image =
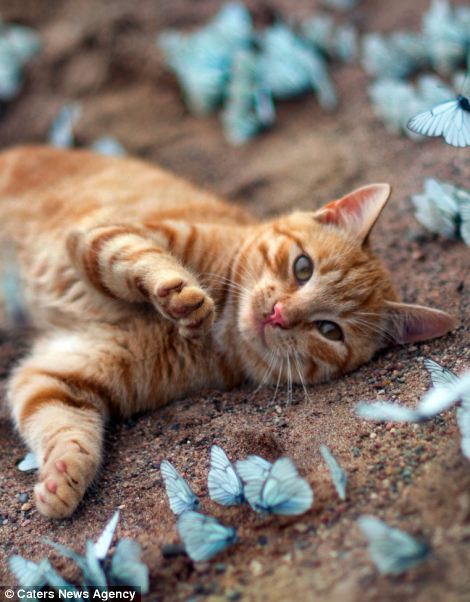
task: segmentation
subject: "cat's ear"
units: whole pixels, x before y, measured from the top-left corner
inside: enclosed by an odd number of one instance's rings
[[[321,223],[333,225],[351,232],[361,244],[365,243],[372,228],[383,209],[391,193],[391,188],[389,184],[383,183],[378,183],[362,187],[339,199],[331,202],[319,209],[314,215],[315,219]]]
[[[393,342],[401,344],[418,342],[439,337],[447,333],[457,326],[457,320],[450,315],[442,311],[418,305],[387,301],[386,304],[389,317],[387,330]]]

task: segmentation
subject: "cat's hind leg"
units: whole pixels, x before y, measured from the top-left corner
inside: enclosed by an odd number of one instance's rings
[[[8,400],[19,431],[39,460],[39,480],[34,491],[36,504],[41,514],[53,518],[62,518],[71,514],[79,504],[86,490],[96,476],[102,456],[104,425],[112,398],[123,397],[122,371],[127,359],[113,353],[109,341],[78,333],[57,333],[38,342],[30,355],[16,368],[10,379],[8,389]]]

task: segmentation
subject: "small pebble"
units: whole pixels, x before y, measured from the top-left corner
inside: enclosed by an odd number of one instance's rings
[[[26,512],[32,509],[33,505],[29,502],[27,502],[23,504],[22,503],[21,510],[24,512]]]
[[[232,591],[228,591],[226,595],[226,599],[230,602],[235,602],[241,599],[242,597],[242,595],[240,591],[236,590],[230,590]]]
[[[263,572],[263,566],[260,562],[255,559],[253,560],[252,560],[249,566],[250,566],[250,570],[253,576],[255,577],[259,577]]]
[[[20,494],[19,495],[19,501],[22,503],[24,503],[28,501],[28,497],[29,497],[27,493],[22,493]]]

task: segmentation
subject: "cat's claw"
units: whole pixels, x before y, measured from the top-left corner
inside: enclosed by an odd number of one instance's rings
[[[177,322],[180,334],[186,338],[195,339],[208,332],[212,325],[214,318],[215,307],[213,301],[207,293],[196,284],[192,284],[178,275],[167,279],[156,287],[154,298],[154,302],[160,312],[166,317]]]
[[[96,471],[96,465],[90,454],[86,453],[80,443],[74,440],[59,441],[49,455],[46,462],[41,470],[39,480],[34,489],[35,502],[38,509],[45,517],[58,519],[64,518],[72,514],[80,502]]]

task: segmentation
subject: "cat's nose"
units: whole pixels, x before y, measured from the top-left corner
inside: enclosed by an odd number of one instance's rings
[[[284,314],[285,314],[285,310],[283,305],[281,302],[277,302],[274,306],[271,314],[266,320],[266,324],[269,324],[273,326],[278,326],[282,328],[287,328],[288,324]]]

